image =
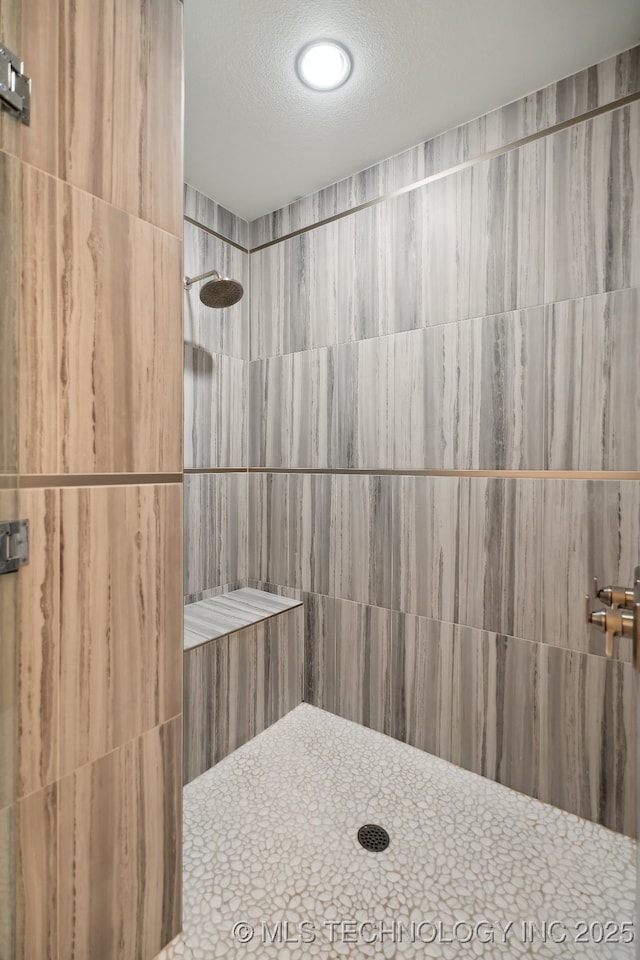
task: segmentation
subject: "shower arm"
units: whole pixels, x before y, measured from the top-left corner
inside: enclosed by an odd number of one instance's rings
[[[187,290],[195,283],[207,278],[215,275],[220,279],[222,279],[220,273],[215,269],[192,278],[186,277],[184,279],[184,289]]]

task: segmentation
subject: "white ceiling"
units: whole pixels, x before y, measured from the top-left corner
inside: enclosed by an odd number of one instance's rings
[[[636,0],[185,0],[185,180],[243,218],[253,219],[435,135],[632,46],[640,39],[640,3]],[[295,71],[295,58],[302,45],[316,38],[336,39],[347,45],[355,59],[352,76],[344,86],[330,93],[313,92],[300,84]]]

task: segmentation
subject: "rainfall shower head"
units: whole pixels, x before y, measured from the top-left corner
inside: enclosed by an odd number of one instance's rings
[[[217,270],[213,270],[193,278],[185,278],[184,286],[187,291],[195,283],[208,277],[213,277],[201,289],[199,294],[201,302],[208,307],[217,308],[224,308],[232,306],[242,298],[244,292],[241,284],[237,281],[221,276]]]

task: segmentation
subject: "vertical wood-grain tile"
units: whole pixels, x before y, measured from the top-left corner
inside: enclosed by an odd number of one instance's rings
[[[57,183],[54,179],[28,166],[22,166],[22,236],[21,255],[22,289],[20,320],[19,394],[20,398],[20,469],[26,473],[58,473],[60,464],[59,411],[60,396],[58,310],[59,277],[58,244],[57,231],[59,208]]]
[[[59,491],[54,489],[24,490],[19,493],[19,515],[30,519],[30,562],[21,569],[18,581],[19,640],[18,669],[19,734],[19,761],[18,796],[26,796],[55,781],[58,776],[60,685],[60,512]]]
[[[393,587],[392,578],[392,503],[394,478],[380,476],[338,475],[335,479],[335,505],[332,520],[335,530],[336,553],[335,558],[335,581],[334,594],[341,598],[384,607],[391,607]]]
[[[247,450],[248,364],[243,360],[220,354],[211,354],[197,344],[185,343],[184,398],[184,462],[186,468],[238,468],[247,465]]]
[[[640,388],[636,374],[636,359],[640,352],[640,289],[629,289],[554,304],[547,308],[546,327],[545,427],[545,468],[553,470],[637,470],[640,465],[640,426],[637,413],[640,409]]]
[[[401,611],[452,622],[456,620],[458,554],[460,549],[458,541],[458,524],[460,481],[457,477],[395,477],[391,479],[393,487],[393,535],[386,548],[393,552],[393,579],[392,606]]]
[[[16,949],[16,863],[15,853],[16,831],[16,806],[14,802],[7,806],[0,809],[0,941],[7,956],[22,960]]]
[[[293,400],[292,385],[292,356],[287,354],[258,360],[250,363],[248,428],[249,434],[249,465],[279,468],[291,466],[291,451],[294,445],[292,438]]]
[[[0,219],[8,236],[14,238],[16,242],[7,244],[0,269],[0,297],[3,307],[3,318],[0,324],[0,376],[2,380],[2,428],[0,432],[0,474],[15,475],[18,471],[19,447],[19,401],[20,331],[22,325],[19,318],[21,290],[21,247],[20,243],[22,226],[21,197],[23,166],[13,157],[0,152]],[[8,115],[0,110],[0,118]]]
[[[603,658],[541,645],[539,649],[541,696],[540,726],[542,755],[540,799],[576,814],[632,836],[636,835],[636,728],[635,679],[632,665],[607,661]]]
[[[109,472],[174,472],[182,470],[181,427],[176,412],[182,407],[181,272],[181,241],[63,184],[58,192],[62,218],[59,257],[62,287],[60,360],[62,385],[61,470],[72,473]],[[157,277],[164,277],[160,296]]]
[[[289,528],[290,518],[289,495],[290,477],[286,474],[249,474],[248,494],[248,574],[249,578],[286,586],[289,570]]]
[[[402,613],[395,619],[393,642],[404,650],[404,676],[402,680],[401,696],[404,700],[405,724],[405,740],[411,745],[447,760],[451,760],[452,696],[455,625]],[[390,682],[398,684],[399,678],[390,678]]]
[[[176,718],[94,762],[85,765],[63,779],[58,786],[59,820],[59,859],[58,879],[60,956],[73,960],[120,960],[124,957],[154,957],[181,927],[181,719]]]
[[[22,43],[18,49],[9,47],[18,52],[32,81],[32,92],[29,126],[22,126],[18,135],[21,139],[20,156],[27,163],[54,176],[58,174],[58,127],[59,105],[58,91],[59,83],[58,44],[59,0],[21,0],[22,16]],[[9,123],[16,124],[13,119]]]
[[[184,216],[196,221],[228,239],[248,248],[249,244],[249,223],[227,209],[189,184],[185,183],[183,193]],[[185,223],[185,244],[189,224]]]
[[[467,316],[481,316],[508,311],[541,303],[543,298],[544,268],[544,249],[545,141],[540,141],[474,166],[466,175],[471,177],[469,285],[469,303]]]
[[[185,476],[184,489],[184,553],[185,559],[184,582],[184,595],[191,595],[225,584],[244,579],[247,575],[247,475],[243,473],[223,474],[195,474]]]
[[[19,801],[17,808],[17,865],[16,880],[17,896],[16,927],[16,960],[58,960],[58,919],[59,891],[57,886],[59,793],[57,784],[53,784]]]
[[[250,255],[250,360],[257,360],[280,355],[285,352],[285,326],[288,322],[287,303],[285,299],[288,290],[289,274],[286,261],[285,244],[278,244],[264,250],[258,251]]]
[[[544,528],[542,552],[542,642],[590,653],[604,654],[605,637],[586,623],[584,613],[585,595],[592,592],[594,576],[598,578],[600,587],[610,584],[631,585],[635,566],[639,563],[638,546],[640,539],[640,488],[636,481],[544,480]],[[631,640],[625,636],[614,640],[614,655],[631,660]]]
[[[394,336],[394,464],[396,468],[470,469],[542,469],[542,398],[544,363],[544,315],[542,307],[437,326]]]
[[[553,135],[548,145],[547,158],[545,277],[545,301],[551,302],[640,285],[640,245],[636,240],[640,232],[640,202],[633,188],[634,176],[640,165],[640,103],[636,102]]]
[[[335,477],[329,474],[290,474],[288,493],[289,517],[288,574],[285,585],[298,589],[326,595],[330,594],[333,586],[333,529],[330,522],[333,510]]]
[[[291,410],[289,438],[290,446],[287,463],[294,468],[319,468],[334,465],[334,449],[335,415],[337,407],[337,354],[335,346],[291,354],[290,361],[291,391],[290,396]],[[285,419],[283,410],[277,411],[271,408],[267,415],[267,432],[269,427],[269,415],[277,421]]]
[[[338,404],[335,408],[333,433],[335,441],[334,465],[343,468],[390,469],[394,461],[394,337],[384,337],[339,345],[336,360],[338,386],[337,390]]]
[[[337,676],[335,624],[336,620],[336,600],[332,597],[324,596],[313,593],[303,594],[305,623],[304,628],[304,679],[303,700],[320,708],[337,713]]]
[[[60,772],[62,776],[181,712],[182,610],[180,583],[182,560],[181,511],[182,487],[176,484],[70,489],[61,490],[61,561]]]
[[[546,606],[549,598],[541,591],[542,488],[538,481],[527,479],[460,478],[460,508],[457,541],[458,556],[457,571],[456,622],[512,636],[538,641],[540,629],[540,596],[544,596]]]
[[[452,731],[452,759],[456,764],[532,796],[537,796],[539,785],[540,746],[539,735],[538,644],[464,627],[456,627],[454,647]]]
[[[404,651],[402,646],[393,642],[394,625],[399,615],[395,612],[378,607],[341,600],[336,605],[336,712],[341,716],[397,738],[404,739],[405,724],[404,701],[402,694],[404,678]]]
[[[269,619],[258,625],[258,643],[262,631],[264,648],[264,698],[265,708],[263,729],[275,722],[303,701],[303,690],[304,624],[304,608],[298,607]]]
[[[172,0],[143,0],[134,6],[123,0],[100,0],[89,7],[70,0],[60,0],[60,58],[71,78],[60,87],[59,166],[60,176],[70,183],[181,238],[182,229],[182,88],[175,80],[176,64],[181,64],[182,6]]]
[[[189,782],[282,717],[302,701],[303,685],[303,636],[304,616],[302,606],[259,623],[185,651],[184,698],[184,783]]]

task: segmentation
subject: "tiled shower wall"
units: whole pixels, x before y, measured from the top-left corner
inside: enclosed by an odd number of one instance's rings
[[[33,79],[32,120],[28,129],[3,114],[0,120],[0,166],[3,183],[20,213],[13,239],[18,258],[13,275],[19,285],[19,513],[31,523],[31,561],[17,576],[19,630],[17,812],[18,846],[17,957],[45,960],[151,958],[181,927],[182,444],[181,439],[182,379],[182,4],[177,0],[52,2],[1,0],[2,41],[21,54]]]
[[[248,429],[248,581],[303,596],[306,610],[305,699],[616,830],[635,833],[635,700],[630,643],[618,641],[614,661],[605,660],[603,640],[584,624],[584,598],[593,577],[627,584],[639,559],[640,495],[639,387],[634,367],[640,344],[640,204],[635,184],[640,166],[640,102],[614,103],[640,90],[640,47],[438,138],[251,225],[251,306]],[[350,209],[434,173],[441,176],[415,189],[360,210]],[[290,238],[285,234],[338,213],[349,214]],[[613,108],[585,120],[580,115],[608,105]]]
[[[246,293],[235,306],[222,310],[207,308],[199,299],[200,282],[185,293],[184,452],[185,482],[185,547],[184,592],[186,602],[205,598],[247,583],[247,412],[249,357],[249,281],[248,224],[185,184],[184,193],[184,270],[187,277],[197,276],[214,269],[241,282]]]

